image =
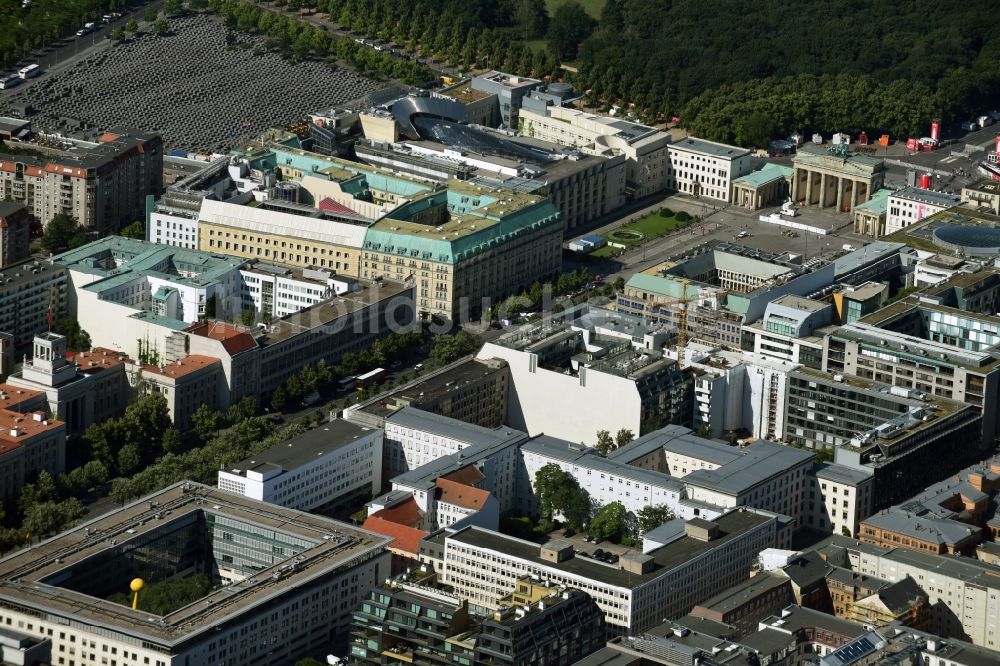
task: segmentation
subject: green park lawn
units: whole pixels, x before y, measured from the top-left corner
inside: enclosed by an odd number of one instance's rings
[[[610,242],[619,243],[628,247],[636,246],[690,224],[692,220],[683,221],[677,220],[675,216],[662,216],[659,212],[655,212],[602,235]],[[619,248],[607,246],[591,252],[590,256],[601,258],[611,257],[618,252]],[[637,232],[636,237],[629,237],[629,232]]]

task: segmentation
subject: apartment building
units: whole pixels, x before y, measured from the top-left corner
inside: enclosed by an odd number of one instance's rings
[[[499,608],[498,598],[515,590],[519,579],[533,575],[544,581],[576,588],[588,594],[603,611],[609,632],[613,634],[642,632],[666,618],[675,618],[687,613],[696,603],[746,579],[751,565],[758,552],[774,543],[778,530],[776,517],[743,507],[721,515],[711,522],[698,519],[685,523],[677,521],[677,528],[654,549],[646,552],[632,551],[622,556],[617,565],[609,565],[574,553],[572,544],[553,540],[542,545],[475,527],[467,527],[453,533],[441,532],[424,540],[443,552],[444,579],[475,611],[492,612]]]
[[[0,268],[0,330],[13,336],[13,345],[20,347],[29,344],[35,335],[51,330],[50,318],[55,325],[70,315],[68,292],[68,274],[63,266],[36,259],[30,259],[23,262]]]
[[[960,196],[910,186],[889,194],[887,201],[888,205],[885,228],[885,234],[892,234],[938,212],[959,205],[962,200]]]
[[[556,274],[561,268],[562,219],[551,202],[536,196],[496,190],[454,180],[445,191],[439,191],[402,206],[369,227],[364,237],[360,277],[368,279],[382,278],[413,281],[417,290],[417,307],[423,317],[437,314],[456,320],[477,316],[505,296],[518,293],[533,283]]]
[[[874,513],[875,509],[874,472],[869,469],[859,469],[831,463],[817,463],[809,477],[809,511],[806,516],[805,526],[821,531],[857,537],[862,520]]]
[[[348,515],[381,490],[382,481],[382,430],[362,427],[340,419],[333,420],[235,464],[229,469],[218,471],[218,488],[253,499],[294,509],[335,516]]]
[[[68,352],[66,337],[53,333],[44,333],[34,337],[32,358],[25,361],[19,371],[11,374],[7,380],[8,385],[43,393],[50,414],[64,422],[67,435],[77,438],[91,425],[119,415],[124,412],[132,393],[121,353],[99,347],[89,352]]]
[[[102,134],[96,142],[63,139],[63,147],[59,149],[28,143],[28,147],[40,151],[42,156],[4,153],[0,145],[0,198],[23,203],[34,218],[46,225],[56,214],[64,213],[77,219],[82,226],[101,233],[112,232],[133,221],[144,218],[146,196],[159,194],[163,186],[162,176],[163,144],[158,133],[113,130]]]
[[[15,202],[0,201],[0,268],[26,260],[29,255],[29,241],[31,221],[26,208],[23,204]]]
[[[696,605],[691,612],[691,616],[703,618],[735,627],[739,634],[744,636],[755,632],[760,621],[771,615],[780,614],[781,610],[794,602],[789,579],[762,572],[744,582],[726,590]]]
[[[927,595],[930,611],[925,629],[945,638],[952,637],[994,650],[1000,649],[1000,638],[997,634],[1000,590],[993,566],[968,558],[961,558],[915,551],[903,548],[887,548],[835,536],[822,543],[820,550],[832,561],[860,573],[878,577],[895,583],[910,576]]]

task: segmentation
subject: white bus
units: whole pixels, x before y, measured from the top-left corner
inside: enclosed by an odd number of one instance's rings
[[[0,89],[7,89],[12,88],[22,82],[19,76],[15,74],[16,75],[11,75],[0,78]]]
[[[18,76],[22,79],[26,79],[38,76],[41,72],[40,66],[37,64],[32,64],[23,68],[18,71]]]

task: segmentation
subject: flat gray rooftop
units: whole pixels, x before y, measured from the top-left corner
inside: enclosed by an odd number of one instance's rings
[[[716,143],[700,139],[690,137],[670,144],[669,147],[687,149],[699,153],[710,155],[716,157],[733,159],[749,154],[749,151],[743,148]]]
[[[61,618],[106,634],[119,634],[172,649],[232,619],[285,595],[319,576],[354,566],[356,560],[384,548],[392,539],[341,522],[250,499],[191,482],[182,482],[77,526],[39,544],[16,552],[0,560],[0,603],[23,612],[44,614],[56,622]],[[217,589],[196,602],[161,617],[44,582],[91,557],[112,548],[122,550],[133,540],[141,541],[165,526],[199,512],[206,512],[296,536],[313,544],[301,552],[294,568],[274,566],[260,571],[255,577]]]
[[[272,447],[250,458],[244,460],[232,466],[234,473],[238,470],[244,474],[250,470],[259,470],[269,466],[279,467],[286,471],[294,470],[324,454],[340,449],[358,439],[372,433],[372,429],[359,426],[348,421],[338,419],[306,432],[292,439]]]
[[[632,589],[663,575],[709,551],[719,547],[766,523],[770,518],[752,511],[737,509],[716,518],[713,522],[719,526],[720,536],[710,541],[704,541],[688,536],[684,536],[647,554],[653,558],[652,570],[642,575],[628,572],[615,565],[606,564],[593,559],[575,556],[558,564],[541,559],[539,555],[540,545],[476,527],[469,527],[449,536],[451,540],[494,551],[547,568],[554,568],[560,571],[626,589]]]

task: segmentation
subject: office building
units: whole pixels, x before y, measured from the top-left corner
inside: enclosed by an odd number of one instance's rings
[[[906,187],[889,195],[887,200],[888,204],[885,233],[892,234],[938,212],[959,205],[961,197],[941,192],[913,187]]]
[[[63,139],[60,150],[30,143],[25,146],[41,152],[41,156],[5,153],[0,146],[0,198],[24,203],[33,218],[46,225],[57,214],[64,213],[77,219],[81,226],[100,233],[112,232],[133,221],[144,218],[146,195],[159,194],[163,186],[162,177],[163,146],[161,137],[157,133],[114,130],[101,134],[97,142]]]
[[[161,365],[140,361],[125,360],[125,367],[131,382],[140,393],[160,394],[165,399],[171,420],[182,432],[190,428],[192,419],[196,411],[203,405],[212,410],[224,410],[229,404],[223,379],[222,362],[217,358],[196,354],[192,354],[172,362]]]
[[[46,332],[70,315],[68,304],[68,274],[63,266],[42,260],[28,260],[24,262],[0,268],[0,330],[12,336],[13,346],[22,348],[30,344],[35,335]]]
[[[671,326],[680,331],[683,325],[685,339],[700,341],[714,347],[740,349],[743,344],[741,331],[744,324],[761,320],[771,302],[784,295],[808,296],[835,282],[836,265],[828,262],[812,262],[804,266],[799,259],[788,253],[769,253],[727,242],[711,241],[682,256],[674,257],[632,276],[614,305],[617,310],[641,317],[652,323]]]
[[[804,526],[823,532],[848,536],[858,536],[861,521],[873,513],[875,497],[873,470],[866,468],[857,468],[831,463],[822,462],[816,464],[808,478],[809,507]]]
[[[65,268],[69,275],[69,310],[77,319],[81,327],[90,334],[93,344],[123,352],[131,357],[146,361],[164,353],[166,336],[202,318],[239,312],[242,308],[240,259],[116,236],[109,236],[53,257],[52,262]]]
[[[831,304],[790,294],[786,294],[768,303],[763,317],[760,321],[744,325],[742,329],[746,350],[766,357],[802,365],[819,370],[822,366],[824,329],[833,323],[834,308]]]
[[[342,294],[357,290],[360,286],[355,278],[337,275],[334,269],[300,269],[263,262],[253,262],[241,270],[243,285],[242,295],[244,312],[251,311],[264,323],[296,312]]]
[[[198,218],[202,203],[206,198],[226,203],[243,204],[253,200],[252,191],[258,188],[258,184],[247,179],[248,171],[246,164],[228,157],[221,157],[168,186],[162,196],[153,202],[151,195],[147,203],[147,238],[150,242],[196,250],[200,248]]]
[[[625,194],[625,158],[621,155],[593,155],[530,137],[511,137],[495,130],[464,128],[462,132],[429,139],[405,140],[389,144],[373,140],[359,141],[355,148],[359,160],[416,178],[444,184],[455,178],[495,190],[527,194],[548,198],[559,212],[566,232],[608,215],[623,205]],[[474,131],[477,141],[465,135]]]
[[[691,612],[692,616],[699,617],[733,626],[744,636],[756,632],[759,621],[771,615],[780,614],[781,610],[793,602],[791,587],[787,578],[761,572],[744,582],[726,590],[696,605]]]
[[[3,424],[0,428],[0,499],[11,500],[18,497],[26,480],[30,480],[41,471],[47,471],[54,477],[65,472],[65,459],[67,431],[64,423],[46,416],[45,395],[41,392],[0,383],[0,418]]]
[[[666,167],[666,188],[700,198],[710,199],[729,203],[733,196],[733,181],[750,173],[751,169],[751,152],[746,149],[696,138],[689,137],[668,144],[667,149],[668,159]]]
[[[29,257],[29,246],[31,221],[26,208],[23,204],[15,202],[0,201],[0,268],[23,261]]]
[[[854,322],[874,312],[884,306],[888,298],[889,289],[887,284],[876,282],[866,282],[859,285],[844,285],[833,291],[830,295],[833,306],[836,323],[843,324]]]
[[[982,208],[986,209],[996,215],[1000,215],[1000,185],[995,180],[988,178],[984,178],[970,184],[963,186],[961,192],[961,201],[973,207]]]
[[[883,159],[851,152],[845,145],[833,145],[828,147],[813,145],[805,145],[798,150],[792,160],[794,172],[792,177],[791,196],[793,204],[805,206],[832,207],[839,212],[852,212],[855,206],[870,200],[883,185],[886,167]]]
[[[559,213],[549,201],[535,196],[495,190],[453,180],[448,188],[401,206],[371,226],[365,234],[360,278],[411,279],[417,288],[417,307],[422,316],[441,315],[456,320],[478,315],[502,298],[528,288],[531,284],[556,274],[561,268],[562,223]]]
[[[326,423],[218,472],[218,487],[253,499],[294,509],[329,515],[349,515],[380,491],[382,483],[382,431],[366,428],[338,419]]]
[[[317,209],[284,207],[280,209],[247,206],[205,199],[199,212],[198,231],[200,249],[205,252],[258,260],[307,269],[312,268],[328,269],[353,277],[358,275],[360,249],[364,239],[368,220],[352,213],[337,214],[340,219],[332,219]]]
[[[43,393],[49,413],[65,423],[68,436],[79,437],[91,425],[119,415],[124,412],[132,394],[122,355],[106,348],[97,348],[89,352],[68,352],[66,337],[53,333],[44,333],[34,337],[32,357],[24,361],[20,371],[11,374],[6,380],[9,385]]]
[[[982,411],[982,443],[991,442],[997,431],[997,413],[984,406],[995,404],[1000,373],[995,350],[1000,341],[1000,319],[934,303],[931,299],[911,296],[837,329],[827,338],[824,353],[824,369],[830,373],[856,376],[899,388],[968,404]],[[968,464],[981,457],[976,450],[974,457],[954,461],[959,464]]]
[[[444,578],[474,611],[491,612],[499,609],[498,597],[516,590],[518,580],[533,575],[554,584],[577,588],[588,594],[602,610],[610,633],[641,632],[668,618],[678,617],[688,612],[696,603],[745,579],[758,552],[774,543],[778,529],[778,519],[772,515],[740,507],[713,520],[674,521],[676,529],[651,551],[631,551],[622,556],[617,565],[609,565],[576,553],[570,543],[552,540],[542,545],[475,527],[468,527],[450,534],[443,531],[424,540],[443,552]]]
[[[506,421],[507,398],[510,376],[506,362],[498,359],[484,360],[473,358],[465,358],[430,372],[397,388],[376,396],[360,404],[357,409],[363,411],[374,419],[373,425],[382,426],[385,417],[403,407],[411,407],[486,428],[497,428]]]
[[[483,428],[405,406],[384,419],[385,443],[384,464],[386,477],[391,477],[393,489],[404,490],[412,495],[426,516],[438,515],[433,503],[438,499],[437,484],[439,477],[449,476],[471,465],[478,471],[474,474],[460,475],[464,483],[489,491],[498,500],[501,512],[523,507],[518,469],[520,463],[518,448],[527,438],[525,433],[505,426],[494,429]],[[360,411],[348,412],[348,418],[362,424],[368,423],[370,418]]]
[[[309,114],[310,121],[309,130],[309,135],[312,140],[310,148],[315,152],[325,155],[344,158],[348,158],[352,147],[361,131],[358,113],[340,108],[332,108],[325,110]]]
[[[305,655],[345,650],[351,615],[372,588],[389,574],[388,539],[340,522],[252,500],[190,482],[182,482],[74,528],[38,546],[24,549],[0,562],[0,595],[3,623],[52,641],[52,653],[68,663],[96,663],[99,658],[114,656],[120,663],[178,666],[185,663],[276,664],[290,665]],[[201,597],[173,603],[159,616],[143,609],[143,593],[139,593],[139,610],[130,609],[129,581],[142,577],[147,593],[154,587],[194,576],[207,578],[213,587]],[[110,597],[122,591],[121,601]]]
[[[206,356],[218,359],[221,365],[224,397],[222,404],[233,404],[248,396],[257,396],[260,390],[260,343],[246,328],[214,320],[204,320],[193,324],[182,331],[173,333],[167,339],[164,359],[166,364],[182,360],[189,354]]]
[[[471,88],[491,96],[490,101],[494,107],[491,119],[499,122],[483,123],[493,126],[499,124],[512,129],[521,129],[520,109],[524,98],[532,91],[545,86],[541,80],[507,74],[496,71],[491,71],[472,78],[471,83]]]
[[[595,115],[576,109],[553,104],[551,100],[543,99],[534,100],[529,96],[520,110],[517,128],[520,134],[537,139],[572,147],[586,154],[612,156],[621,155],[625,156],[625,199],[640,199],[661,192],[667,185],[670,168],[668,153],[669,135],[656,129],[623,119]],[[694,171],[684,161],[685,178]]]
[[[593,442],[598,430],[617,431],[623,427],[639,435],[668,423],[690,424],[692,416],[691,378],[681,371],[679,364],[659,351],[666,339],[666,332],[646,326],[638,317],[583,305],[520,328],[485,344],[476,356],[480,359],[502,359],[508,363],[511,379],[507,408],[508,424],[534,435],[542,433],[575,442]],[[570,413],[576,415],[572,420],[563,417]],[[613,402],[606,399],[611,395],[617,397]]]

